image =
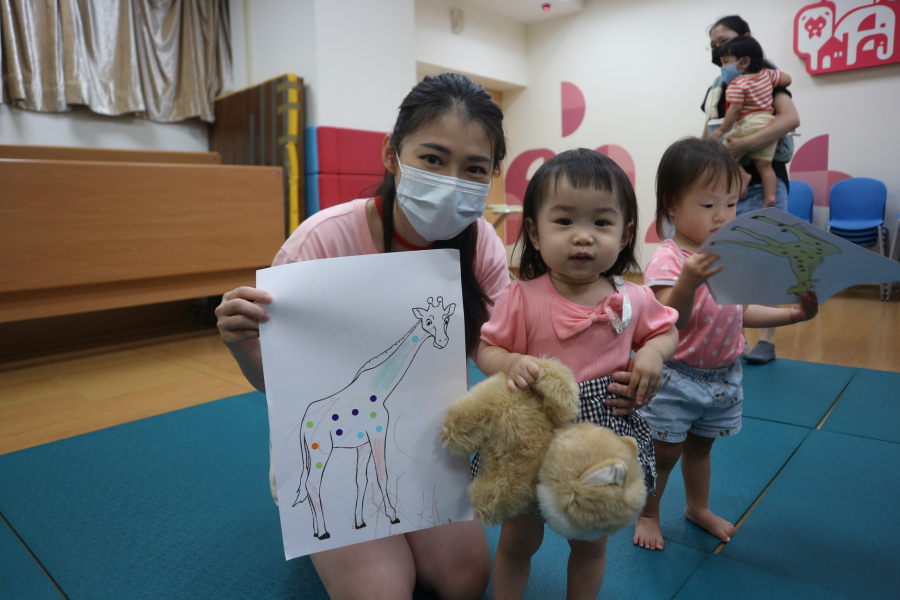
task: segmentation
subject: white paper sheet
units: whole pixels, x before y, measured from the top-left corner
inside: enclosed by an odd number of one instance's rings
[[[708,286],[717,304],[791,304],[796,302],[796,295],[814,288],[821,303],[843,289],[860,284],[900,281],[900,264],[834,235],[778,209],[769,208],[744,214],[719,230],[704,243],[700,251],[719,255],[723,270],[708,280]]]
[[[458,250],[436,250],[324,259],[280,266],[257,271],[257,286],[272,293],[271,319],[259,327],[284,546],[286,559],[473,517],[466,491],[470,480],[468,460],[453,456],[441,446],[438,434],[447,405],[466,392],[465,336]]]

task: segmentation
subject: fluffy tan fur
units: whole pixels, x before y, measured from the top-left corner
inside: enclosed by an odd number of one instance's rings
[[[578,387],[569,369],[553,359],[539,359],[541,372],[532,394],[520,391],[513,393],[508,390],[506,374],[499,373],[475,386],[464,396],[456,400],[448,409],[441,432],[442,443],[454,454],[469,456],[478,450],[481,458],[479,474],[469,486],[468,494],[479,522],[491,525],[500,523],[506,519],[526,512],[535,507],[535,492],[539,472],[555,429],[568,423],[576,417],[578,409]]]
[[[557,430],[550,445],[539,473],[540,483],[549,487],[552,493],[555,511],[564,515],[572,528],[579,530],[603,530],[611,534],[626,526],[634,520],[644,506],[647,492],[642,468],[637,459],[638,453],[637,443],[630,437],[616,435],[612,430],[589,423],[579,423]],[[626,473],[624,485],[598,485],[586,480],[592,473],[614,464],[622,465]]]

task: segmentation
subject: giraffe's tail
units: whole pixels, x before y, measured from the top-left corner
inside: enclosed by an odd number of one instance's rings
[[[301,477],[297,492],[297,496],[292,506],[303,503],[309,496],[306,486],[310,470],[310,454],[305,432],[301,431],[300,437],[301,455]]]

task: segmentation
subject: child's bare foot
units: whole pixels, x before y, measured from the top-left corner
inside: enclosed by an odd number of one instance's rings
[[[747,194],[750,181],[752,180],[752,176],[748,173],[742,169],[741,171],[742,177],[741,185],[740,198],[745,198]]]
[[[704,529],[724,542],[728,542],[735,531],[735,526],[729,522],[714,514],[707,508],[695,512],[686,507],[684,513],[686,518]]]
[[[633,543],[644,549],[657,550],[664,550],[664,539],[661,532],[659,521],[659,517],[654,518],[641,515],[637,518]]]

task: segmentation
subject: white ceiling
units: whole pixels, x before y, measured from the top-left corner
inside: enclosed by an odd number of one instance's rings
[[[578,12],[583,9],[584,0],[549,0],[550,10],[545,12],[541,7],[545,2],[541,0],[467,0],[460,6],[464,9],[467,4],[500,15],[517,22],[525,24],[535,23]]]

